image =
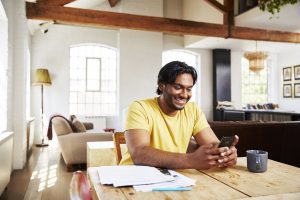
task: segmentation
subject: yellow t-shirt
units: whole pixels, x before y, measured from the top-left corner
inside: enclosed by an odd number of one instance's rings
[[[165,114],[161,109],[158,104],[157,98],[149,99],[137,101],[133,102],[130,106],[128,110],[126,124],[125,126],[126,130],[133,129],[143,129],[148,131],[150,135],[150,146],[154,148],[170,152],[185,153],[187,149],[191,136],[198,133],[209,126],[209,125],[204,114],[201,110],[196,104],[192,102],[188,102],[182,110],[178,111],[176,115],[171,117]],[[128,151],[126,151],[120,163],[122,165],[126,165],[133,164],[133,162]]]

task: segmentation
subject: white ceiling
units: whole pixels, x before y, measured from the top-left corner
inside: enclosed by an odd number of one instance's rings
[[[267,12],[263,12],[257,7],[250,10],[240,15],[235,17],[235,25],[238,26],[250,27],[274,30],[288,31],[293,32],[300,32],[300,1],[295,5],[289,5],[281,9],[280,13],[273,16]],[[255,41],[245,40],[231,39],[227,39],[211,37],[199,37],[199,41],[187,46],[189,47],[209,49],[222,48],[229,49],[237,51],[255,51]],[[270,42],[258,41],[257,46],[258,50],[267,51],[271,53],[278,53],[283,52],[286,50],[294,49],[300,51],[300,44],[288,43]],[[101,7],[102,4],[108,4],[108,0],[78,0],[66,5],[71,7],[86,8],[92,9]],[[44,21],[32,20],[28,20],[28,23],[31,34],[34,34],[40,31],[47,29],[52,23],[44,24],[41,28],[40,24]],[[36,1],[34,0],[26,0],[29,1]]]
[[[77,0],[73,2],[66,5],[66,6],[80,8],[91,9],[99,6],[105,2],[108,2],[108,0]]]
[[[299,32],[300,34],[300,1],[295,5],[289,5],[281,9],[280,13],[273,16],[270,13],[261,11],[258,7],[256,7],[240,15],[235,17],[235,25],[237,26],[258,28],[274,30],[282,31]],[[255,51],[256,41],[233,39],[227,39],[211,37],[201,37],[198,42],[192,44],[187,47],[200,48],[211,49],[220,48],[229,49],[237,51]],[[273,53],[278,53],[293,49],[294,50],[300,50],[300,44],[291,43],[269,42],[261,41],[257,41],[257,50],[267,51]]]
[[[211,37],[207,37],[193,44],[188,46],[188,47],[192,48],[211,49],[218,49],[216,48],[225,49],[230,49],[236,51],[255,51],[256,49],[256,41],[250,40],[231,39],[227,39]],[[260,51],[266,51],[272,53],[279,53],[283,52],[287,50],[296,50],[300,51],[300,44],[291,43],[273,42],[261,41],[257,41],[257,50]]]
[[[73,7],[77,8],[90,9],[97,8],[101,6],[101,4],[107,3],[108,5],[108,0],[77,0],[75,1],[70,3],[65,6],[68,7]],[[33,35],[37,33],[42,34],[44,30],[48,28],[52,23],[44,23],[46,21],[38,20],[28,20],[28,27],[31,34]],[[36,0],[26,0],[24,1],[31,2],[36,2]],[[43,23],[45,24],[42,26],[40,25],[43,24]]]

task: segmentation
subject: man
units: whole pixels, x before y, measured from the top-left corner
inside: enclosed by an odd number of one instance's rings
[[[120,164],[131,164],[144,165],[167,168],[181,168],[208,169],[215,166],[222,167],[232,166],[236,164],[237,155],[237,151],[234,145],[238,142],[238,137],[236,136],[232,147],[216,148],[219,141],[207,122],[204,114],[198,106],[192,102],[188,102],[192,96],[192,88],[197,80],[197,73],[194,68],[182,62],[174,61],[165,65],[159,72],[158,79],[157,98],[133,102],[128,110],[125,136],[128,150],[123,157]],[[193,135],[198,145],[193,147],[190,141]]]

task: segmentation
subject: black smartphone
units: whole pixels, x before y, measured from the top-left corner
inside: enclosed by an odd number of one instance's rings
[[[218,146],[219,147],[230,147],[232,144],[234,140],[234,136],[223,136]]]

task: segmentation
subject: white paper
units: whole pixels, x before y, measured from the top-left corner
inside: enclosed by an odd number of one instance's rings
[[[101,185],[102,184],[112,184],[114,187],[127,186],[146,184],[150,184],[164,182],[174,181],[176,179],[172,176],[167,176],[162,173],[157,169],[153,167],[145,166],[128,165],[126,166],[103,166],[98,168],[97,170],[99,175]]]
[[[172,170],[168,170],[171,175],[175,180],[170,182],[165,182],[153,184],[141,185],[134,185],[133,187],[136,191],[147,192],[154,190],[152,189],[167,188],[179,188],[193,186],[196,184],[196,180],[192,179],[189,178],[179,173]]]

